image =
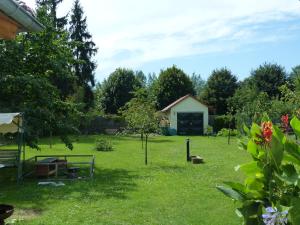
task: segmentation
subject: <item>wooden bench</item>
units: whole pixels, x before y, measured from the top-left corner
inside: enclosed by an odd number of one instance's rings
[[[2,164],[4,168],[7,168],[18,167],[19,163],[19,151],[17,150],[0,150],[0,164]]]

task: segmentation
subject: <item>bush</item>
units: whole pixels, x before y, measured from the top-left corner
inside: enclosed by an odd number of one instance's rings
[[[112,151],[113,149],[113,147],[111,141],[105,138],[100,138],[96,140],[96,150],[99,151]]]
[[[218,136],[228,137],[229,135],[229,129],[224,128],[220,130],[217,135]],[[237,136],[239,134],[237,129],[230,129],[230,136]]]
[[[228,128],[229,126],[233,128],[235,127],[235,124],[234,119],[231,123],[231,124],[229,123],[230,119],[231,118],[227,115],[222,115],[220,116],[215,116],[215,118],[213,120],[213,129],[215,132],[219,132],[220,130],[224,128]]]
[[[208,125],[205,130],[205,135],[209,136],[213,134],[213,127],[209,125]]]

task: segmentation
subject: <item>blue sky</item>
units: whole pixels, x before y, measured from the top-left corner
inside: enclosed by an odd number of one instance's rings
[[[99,49],[98,55],[94,58],[98,64],[96,75],[97,80],[101,81],[118,67],[124,67],[143,71],[147,73],[154,72],[159,73],[160,69],[166,68],[175,64],[189,74],[194,72],[206,79],[214,68],[227,67],[241,79],[247,77],[252,69],[265,62],[278,63],[290,71],[292,67],[300,64],[300,0],[211,0],[120,0],[80,0],[87,16],[89,29]],[[70,11],[72,0],[64,0],[59,13],[63,14]],[[34,0],[25,0],[29,5],[34,7]]]

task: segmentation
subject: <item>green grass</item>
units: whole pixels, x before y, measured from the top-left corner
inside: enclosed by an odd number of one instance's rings
[[[227,180],[238,181],[242,179],[241,174],[234,172],[234,167],[238,164],[248,161],[248,155],[237,148],[236,139],[233,139],[231,146],[227,144],[227,139],[222,137],[191,137],[191,150],[193,155],[201,155],[205,160],[205,164],[199,165],[193,165],[186,162],[185,137],[151,137],[149,147],[149,166],[144,166],[144,153],[141,148],[141,143],[137,137],[113,137],[114,152],[96,152],[94,148],[96,136],[79,137],[73,151],[66,150],[63,144],[57,142],[50,150],[46,139],[41,152],[27,148],[27,157],[43,154],[95,154],[96,158],[95,178],[91,180],[68,181],[64,187],[43,187],[37,185],[38,180],[27,180],[21,185],[17,186],[14,180],[8,180],[12,175],[6,170],[0,170],[0,202],[14,205],[16,209],[15,217],[20,217],[24,219],[16,224],[37,225],[120,225],[131,224],[138,225],[142,224],[155,225],[227,225],[242,224],[234,212],[235,206],[232,201],[216,190],[215,186]],[[3,171],[7,173],[3,175]]]

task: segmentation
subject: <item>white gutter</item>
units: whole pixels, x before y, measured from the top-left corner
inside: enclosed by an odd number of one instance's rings
[[[38,32],[43,30],[44,26],[36,20],[33,16],[17,3],[15,1],[11,0],[0,0],[0,11],[1,11],[6,15],[15,21],[22,26],[21,30],[18,31],[25,31]]]

